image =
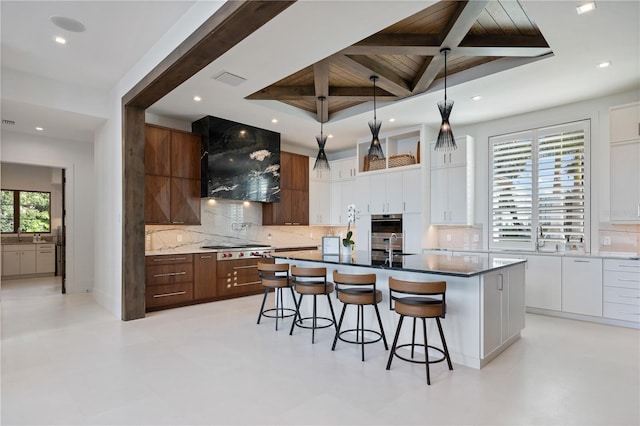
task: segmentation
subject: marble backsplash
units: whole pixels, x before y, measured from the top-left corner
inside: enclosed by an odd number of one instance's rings
[[[204,245],[241,244],[253,243],[270,245],[276,247],[317,246],[321,244],[322,236],[327,235],[341,235],[345,230],[340,227],[318,226],[262,226],[262,208],[260,203],[250,202],[205,199],[201,200],[201,225],[197,226],[165,225],[146,225],[145,230],[145,251],[159,251],[181,249],[195,249]]]

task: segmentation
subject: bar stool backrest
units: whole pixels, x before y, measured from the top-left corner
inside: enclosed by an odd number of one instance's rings
[[[326,278],[326,267],[296,267],[295,265],[291,267],[291,277],[294,284],[297,283],[310,285],[311,284],[324,284],[326,288],[327,281]]]
[[[333,280],[336,286],[336,291],[338,295],[342,292],[348,293],[351,292],[355,292],[362,293],[364,289],[362,287],[371,286],[372,304],[376,304],[376,283],[377,279],[376,274],[343,274],[334,269],[333,274]]]
[[[394,301],[403,301],[410,304],[429,305],[442,305],[440,317],[444,319],[446,311],[446,281],[418,282],[400,280],[390,277],[389,278],[390,299]]]
[[[271,287],[284,287],[290,285],[289,267],[289,263],[264,263],[258,262],[258,271],[263,285]]]

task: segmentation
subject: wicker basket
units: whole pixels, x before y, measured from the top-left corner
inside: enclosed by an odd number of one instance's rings
[[[414,164],[416,164],[416,158],[411,154],[403,154],[399,155],[389,156],[389,168],[404,166]]]
[[[386,165],[386,161],[383,157],[382,159],[373,159],[369,161],[369,169],[367,169],[371,171],[374,170],[378,170],[385,169]]]

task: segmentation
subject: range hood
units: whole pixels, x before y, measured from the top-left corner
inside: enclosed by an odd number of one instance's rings
[[[266,202],[280,202],[280,133],[270,131],[212,116],[206,116],[192,123],[192,132],[202,135],[201,160],[201,198],[212,198]]]

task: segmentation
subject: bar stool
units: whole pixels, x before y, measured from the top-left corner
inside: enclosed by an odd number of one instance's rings
[[[399,280],[389,277],[390,298],[394,301],[395,311],[400,317],[386,369],[389,370],[394,356],[408,362],[426,364],[427,385],[430,385],[430,375],[429,364],[437,363],[446,359],[450,371],[453,369],[440,320],[445,317],[446,309],[446,282],[442,281],[436,282],[416,282]],[[426,322],[426,318],[434,318],[437,324],[442,344],[442,349],[428,344]],[[400,332],[405,315],[413,318],[413,330],[411,343],[397,345]],[[415,344],[416,318],[422,319],[424,344]],[[423,347],[425,351],[425,360],[414,360],[414,350],[416,346]],[[411,346],[411,359],[404,357],[397,353],[398,349]],[[442,357],[433,360],[429,360],[429,348],[441,353]]]
[[[296,326],[308,329],[312,329],[312,345],[315,340],[315,330],[335,326],[337,324],[330,296],[334,289],[334,284],[326,279],[326,267],[307,268],[292,266],[290,272],[295,292],[300,295],[296,306],[298,310],[290,329],[290,336]],[[326,295],[331,313],[331,318],[325,317],[321,317],[317,315],[317,304],[316,299],[318,295]],[[313,295],[312,317],[301,317],[300,313],[300,309],[304,295]],[[304,320],[312,320],[311,327],[304,324]],[[318,326],[318,320],[322,320],[324,324]]]
[[[362,361],[364,361],[364,345],[379,342],[382,338],[386,350],[388,350],[388,346],[377,304],[382,301],[382,292],[376,289],[376,274],[362,274],[356,275],[339,273],[337,270],[333,272],[333,280],[335,284],[338,299],[344,304],[343,307],[334,339],[332,350],[335,350],[338,339],[347,343],[360,344],[362,353]],[[356,328],[341,331],[341,328],[345,312],[348,305],[353,305],[357,306],[357,317]],[[379,325],[380,331],[373,330],[364,328],[364,305],[373,305]],[[355,340],[349,340],[343,337],[344,333],[356,331]],[[365,333],[374,334],[377,338],[367,341],[365,339]]]
[[[259,275],[261,282],[265,289],[264,295],[257,322],[259,325],[262,316],[271,318],[275,318],[275,329],[278,330],[278,318],[286,318],[297,314],[297,309],[284,308],[282,290],[288,288],[290,289],[293,300],[295,305],[295,296],[293,290],[291,279],[289,275],[289,264],[283,263],[279,264],[271,263],[263,263],[259,262],[258,267]],[[268,309],[264,309],[268,294],[271,289],[275,290],[275,308]]]

